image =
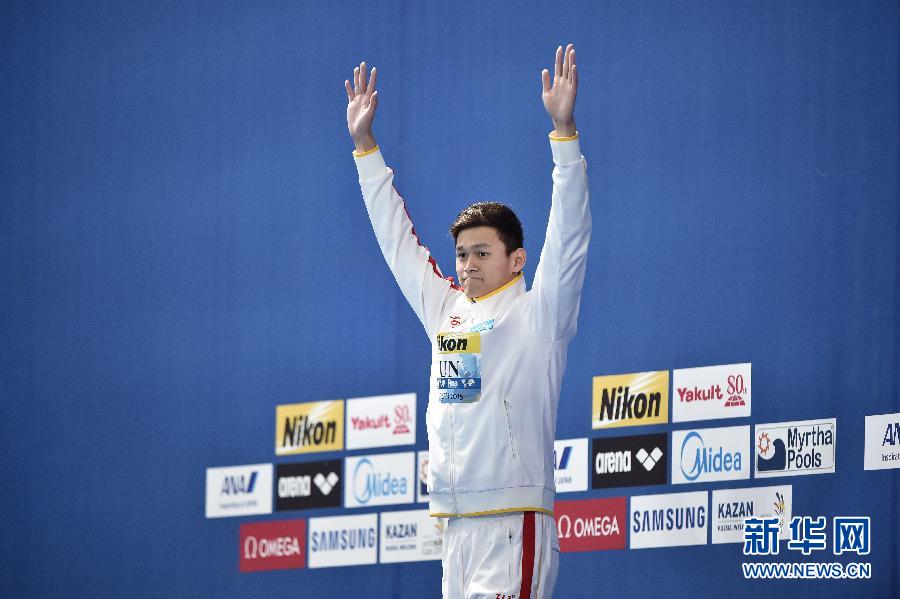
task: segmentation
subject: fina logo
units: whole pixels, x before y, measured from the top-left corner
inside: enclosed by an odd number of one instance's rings
[[[407,478],[395,478],[389,473],[375,472],[373,464],[367,457],[358,462],[354,471],[354,495],[359,504],[365,504],[375,497],[385,497],[395,495],[405,495],[407,491]]]
[[[696,431],[691,431],[683,441],[681,451],[681,471],[687,481],[695,481],[702,475],[706,473],[717,473],[743,470],[740,452],[728,453],[721,446],[716,450],[705,446],[702,436]],[[693,450],[693,462],[687,470],[685,469],[686,459],[690,461]]]

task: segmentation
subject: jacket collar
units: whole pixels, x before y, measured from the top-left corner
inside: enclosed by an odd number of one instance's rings
[[[479,308],[490,313],[495,313],[501,310],[516,298],[526,292],[524,275],[520,272],[515,278],[502,286],[484,295],[474,298],[469,298],[468,301],[479,306]]]

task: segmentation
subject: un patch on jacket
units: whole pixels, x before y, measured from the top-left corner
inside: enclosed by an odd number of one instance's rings
[[[470,403],[478,401],[481,395],[481,336],[479,332],[460,333],[452,332],[438,332],[436,338],[438,358],[438,375],[435,382],[439,401],[443,403]]]

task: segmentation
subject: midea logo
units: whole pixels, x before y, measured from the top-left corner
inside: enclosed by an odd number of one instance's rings
[[[743,470],[740,452],[729,453],[724,451],[724,447],[712,448],[707,448],[701,435],[696,431],[691,431],[683,441],[681,451],[681,472],[688,481],[696,480],[705,473],[717,473]],[[687,470],[685,464],[689,464]]]
[[[407,491],[407,478],[395,478],[390,472],[376,472],[372,463],[368,458],[364,458],[356,464],[353,477],[354,489],[354,496],[360,504],[366,504],[372,499],[378,497],[386,497],[396,495],[405,495]]]

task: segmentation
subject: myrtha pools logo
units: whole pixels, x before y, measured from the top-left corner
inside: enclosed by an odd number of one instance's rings
[[[756,474],[757,478],[775,476],[830,473],[835,472],[835,447],[836,419],[828,419],[757,425],[755,431]]]

